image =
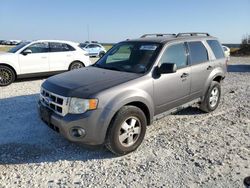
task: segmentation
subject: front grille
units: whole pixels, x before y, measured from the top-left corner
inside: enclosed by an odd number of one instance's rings
[[[42,104],[50,109],[56,113],[62,116],[65,116],[68,112],[68,98],[66,97],[61,96],[48,91],[42,88],[41,89],[40,96],[40,100]]]

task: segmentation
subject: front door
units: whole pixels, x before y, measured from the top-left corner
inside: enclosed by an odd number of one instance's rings
[[[39,43],[34,43],[29,46],[25,49],[23,51],[29,50],[32,52],[28,54],[22,54],[22,51],[19,55],[19,62],[21,73],[22,74],[38,73],[43,72],[48,72],[49,70],[49,46],[47,42],[37,42]]]
[[[156,102],[155,110],[156,114],[155,115],[171,109],[175,107],[183,104],[187,102],[189,98],[191,81],[190,76],[190,67],[188,67],[187,50],[185,43],[176,43],[168,46],[165,50],[159,62],[159,66],[164,63],[175,63],[177,66],[177,72],[173,73],[166,74],[162,74],[159,78],[154,78],[154,99]]]

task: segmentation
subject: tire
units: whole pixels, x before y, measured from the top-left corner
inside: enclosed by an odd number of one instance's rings
[[[99,56],[99,58],[103,57],[105,54],[105,52],[101,51],[103,52],[100,52],[98,56]]]
[[[2,65],[0,65],[0,86],[7,86],[14,82],[16,78],[15,72],[10,67]]]
[[[204,98],[204,99],[200,105],[200,109],[205,112],[210,112],[215,110],[218,106],[220,101],[221,93],[221,86],[219,82],[213,81],[212,82]]]
[[[119,156],[127,154],[135,150],[139,147],[143,140],[146,132],[147,121],[144,112],[140,109],[134,106],[123,106],[114,117],[110,125],[109,129],[107,133],[106,146],[110,151]]]
[[[85,67],[83,63],[79,61],[75,61],[71,63],[69,69],[69,70],[73,70]]]

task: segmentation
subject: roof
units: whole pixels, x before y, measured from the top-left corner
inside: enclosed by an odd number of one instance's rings
[[[78,45],[79,43],[71,41],[61,40],[35,40],[31,42],[54,42],[65,43],[74,45]]]
[[[210,34],[204,33],[181,33],[177,35],[171,34],[153,34],[143,35],[141,38],[128,40],[128,41],[141,42],[147,42],[162,43],[164,44],[173,41],[188,41],[197,40],[212,39],[216,39],[215,37],[208,35]],[[200,36],[199,34],[204,34],[204,36]],[[150,37],[147,37],[148,36]]]

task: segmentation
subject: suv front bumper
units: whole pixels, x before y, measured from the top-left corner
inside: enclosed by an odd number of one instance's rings
[[[101,110],[99,109],[92,111],[87,111],[86,113],[82,114],[68,114],[64,116],[61,116],[55,113],[51,110],[46,107],[39,101],[38,104],[38,110],[40,117],[47,126],[64,136],[67,140],[74,142],[76,142],[88,145],[100,145],[104,143],[106,134],[106,130],[104,125],[104,121],[101,117]],[[79,137],[77,137],[72,134],[72,130],[78,128],[84,129],[85,134]]]

